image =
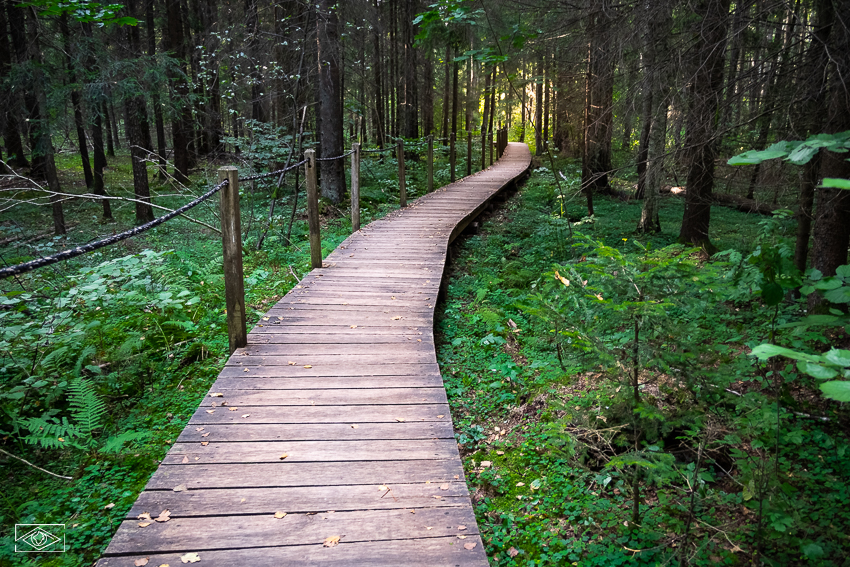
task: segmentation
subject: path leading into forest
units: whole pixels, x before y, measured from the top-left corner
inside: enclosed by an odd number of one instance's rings
[[[433,192],[353,234],[270,310],[248,336],[248,347],[236,351],[124,520],[97,565],[103,567],[162,564],[175,567],[198,557],[202,566],[363,565],[484,566],[488,564],[471,505],[436,356],[433,333],[434,312],[450,242],[500,193],[527,170],[531,156],[525,144],[512,143],[492,167]]]

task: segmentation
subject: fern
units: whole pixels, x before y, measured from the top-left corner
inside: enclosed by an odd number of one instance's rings
[[[91,437],[94,431],[102,427],[107,408],[105,403],[96,393],[92,384],[83,378],[76,378],[71,383],[69,389],[70,407],[73,419],[81,432],[86,436]]]
[[[76,378],[80,378],[82,372],[82,368],[90,357],[96,352],[96,348],[90,344],[89,346],[85,347],[82,352],[78,356],[74,368],[73,373]]]
[[[81,448],[76,441],[82,434],[79,430],[68,422],[67,418],[62,418],[60,423],[51,422],[41,418],[30,418],[21,420],[20,425],[31,433],[22,439],[28,444],[38,446],[48,449],[59,449],[69,447]]]
[[[105,453],[118,453],[124,444],[130,442],[143,439],[149,436],[147,432],[128,431],[112,437],[108,438],[102,446],[101,451]]]

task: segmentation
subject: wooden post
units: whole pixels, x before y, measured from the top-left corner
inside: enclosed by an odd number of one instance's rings
[[[450,136],[450,182],[454,182],[456,178],[456,172],[455,174],[456,164],[456,150],[455,145],[456,139],[456,135],[453,131]]]
[[[430,194],[434,189],[433,176],[433,160],[434,156],[433,149],[433,135],[428,135],[427,160],[427,190]]]
[[[471,132],[467,132],[467,162],[466,175],[470,176],[472,172],[472,136]]]
[[[399,138],[397,150],[398,170],[399,179],[400,201],[400,207],[402,208],[406,207],[407,196],[406,191],[405,166],[404,145],[404,140]]]
[[[494,143],[493,134],[491,131],[489,134],[489,164],[492,165],[493,163]]]
[[[228,329],[229,349],[231,355],[236,349],[247,346],[246,316],[244,292],[244,280],[242,256],[241,221],[240,213],[238,171],[234,166],[219,167],[219,180],[229,182],[221,188],[220,209],[224,272],[226,309]]]
[[[360,229],[360,143],[352,143],[351,166],[351,191],[350,189],[352,231],[355,232]]]
[[[309,237],[311,256],[311,265],[313,269],[322,267],[322,257],[318,202],[318,194],[315,150],[310,149],[305,151],[305,158],[307,162],[305,165],[305,176],[307,188],[307,205],[309,232]]]

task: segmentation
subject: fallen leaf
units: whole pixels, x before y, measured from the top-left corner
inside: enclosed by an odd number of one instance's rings
[[[204,430],[206,428],[202,427],[197,427],[195,428],[197,432],[200,432]]]
[[[307,369],[313,368],[312,367],[312,365],[305,365],[304,368]]]
[[[184,456],[182,461],[180,461],[184,464],[188,463],[189,461],[188,456]]]
[[[250,416],[252,414],[247,413],[240,416],[243,418],[246,418]]]
[[[329,536],[324,540],[323,545],[325,547],[334,547],[339,544],[340,538],[343,536]]]
[[[279,458],[281,460],[287,459],[288,455],[287,453],[283,453]]]
[[[352,329],[356,329],[357,327],[357,325],[351,325],[350,328]]]
[[[141,522],[137,525],[141,528],[143,528],[148,526],[151,525],[151,522]]]
[[[442,490],[448,490],[449,488],[449,484],[444,484],[440,486],[441,491]]]
[[[274,514],[274,518],[279,519],[285,518],[284,517],[288,514],[285,512],[279,511]]]
[[[166,522],[170,520],[170,512],[167,508],[165,511],[164,509],[156,519],[155,517],[155,521],[160,522]]]
[[[244,368],[244,372],[249,372],[249,368]]]
[[[170,565],[166,563],[165,564],[161,564],[157,567],[170,567]]]
[[[201,561],[200,560],[199,554],[195,552],[191,552],[193,553],[188,553],[180,557],[183,564],[189,563],[193,563]]]
[[[441,499],[442,497],[438,495],[434,495],[433,498],[436,499]]]
[[[457,538],[460,539],[465,539],[469,536],[463,535],[457,535]]]
[[[501,451],[496,451],[496,454],[500,456],[505,454],[504,451],[499,450]]]
[[[237,411],[238,409],[238,407],[228,407],[229,411]]]
[[[518,487],[526,486],[525,485],[525,483],[521,482],[519,482],[515,485]]]
[[[379,491],[385,491],[389,490],[389,487],[385,485],[380,485],[378,488]]]
[[[465,543],[463,547],[468,550],[473,550],[477,545],[477,543],[475,542],[471,542],[469,543]]]
[[[146,512],[141,514],[138,517],[139,520],[152,520],[152,519],[149,513]]]
[[[397,422],[405,422],[405,419],[403,418],[395,418]]]
[[[508,322],[509,326],[514,329],[518,328],[517,327],[517,324],[511,319],[509,319]]]
[[[437,418],[442,418],[445,416],[443,415],[438,415]]]
[[[217,392],[215,393],[210,393],[210,397],[223,397],[223,393]]]
[[[211,414],[215,413],[215,410],[214,409],[212,410],[207,410],[205,411],[209,414]]]
[[[201,437],[205,438],[209,436],[210,434],[210,432],[205,433],[201,434]]]
[[[106,505],[105,504],[104,509],[112,509],[115,505],[114,503],[110,503]]]
[[[181,484],[173,488],[174,493],[175,492],[179,492],[186,491],[188,490],[186,484]]]
[[[209,445],[209,442],[207,441],[203,441],[200,443],[202,446],[206,446]]]
[[[459,525],[457,529],[460,530],[466,530],[467,528],[467,526],[463,525]]]
[[[149,558],[145,557],[146,558],[142,558],[136,559],[133,564],[137,567],[142,567],[148,564],[149,560]]]
[[[355,425],[351,425],[351,428],[356,429],[359,427],[357,424],[353,424]]]
[[[481,463],[481,467],[487,468],[491,466],[491,462],[489,461],[482,461]]]
[[[395,316],[397,317],[392,317],[392,320],[399,320],[403,318],[400,316]]]
[[[426,527],[426,530],[431,530],[434,528],[432,527]]]
[[[507,550],[508,555],[512,558],[517,556],[519,553],[519,551],[513,547],[510,547],[508,551]]]

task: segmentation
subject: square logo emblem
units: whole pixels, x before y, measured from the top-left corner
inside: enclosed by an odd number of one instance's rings
[[[65,551],[65,524],[15,524],[15,552],[22,553],[32,552],[39,553],[48,553],[55,552],[60,553]]]

